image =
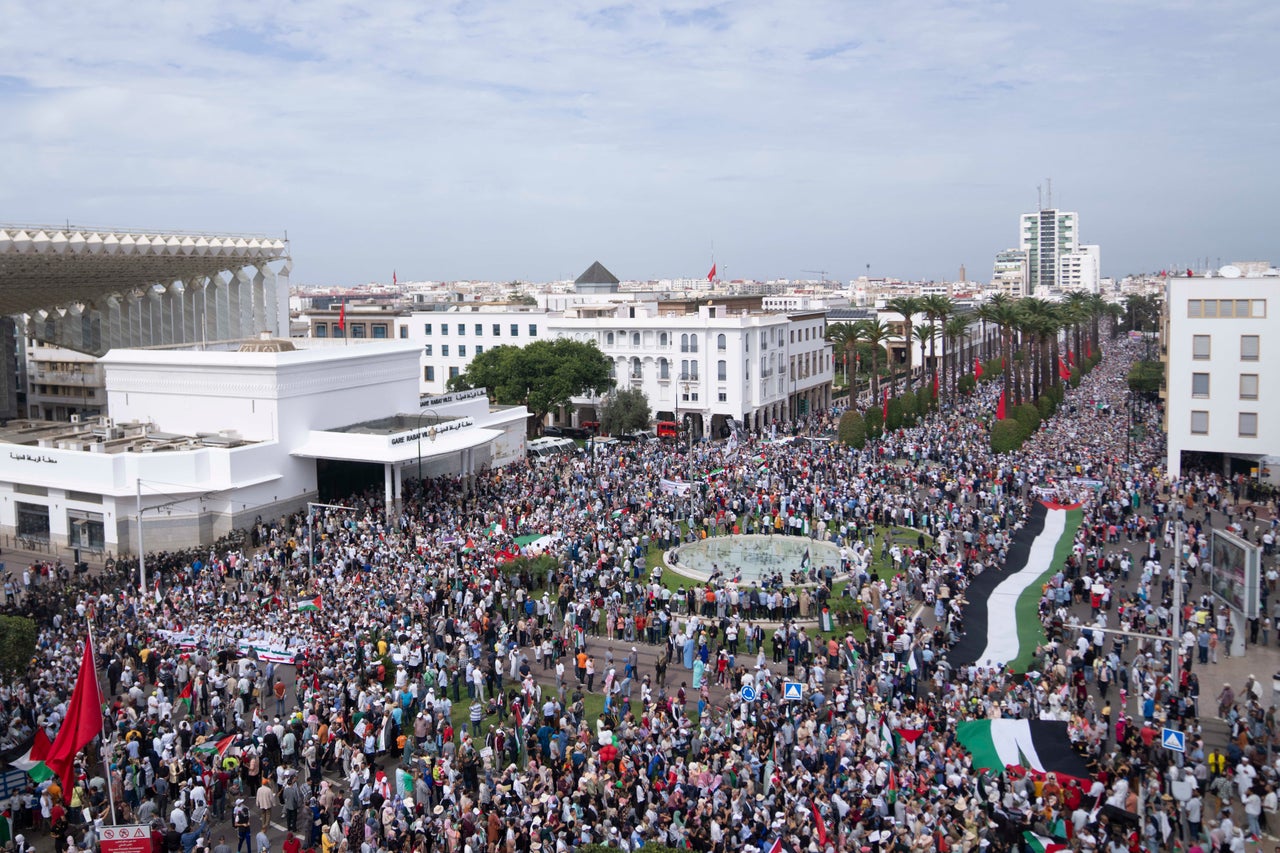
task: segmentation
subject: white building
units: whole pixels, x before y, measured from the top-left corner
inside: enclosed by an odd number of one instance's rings
[[[44,344],[31,339],[27,351],[26,413],[28,418],[66,421],[73,415],[95,415],[105,410],[106,400],[103,368],[95,356],[52,345]]]
[[[576,309],[548,322],[553,334],[596,343],[614,363],[618,388],[635,387],[645,391],[657,419],[689,422],[695,435],[723,436],[730,421],[738,421],[748,429],[764,429],[774,422],[806,415],[831,404],[832,351],[825,339],[825,312],[779,314],[733,309],[731,299],[725,304],[703,304],[690,311],[690,303],[644,303]],[[575,399],[576,410],[569,414],[574,424],[598,419],[600,400]]]
[[[307,502],[343,496],[360,487],[378,490],[393,510],[404,478],[452,473],[467,475],[523,457],[527,413],[523,407],[489,407],[483,390],[427,400],[419,398],[419,348],[398,341],[298,348],[290,341],[265,339],[206,349],[114,349],[104,357],[108,416],[63,422],[11,421],[0,432],[0,507],[0,531],[59,546],[75,546],[111,552],[136,551],[138,512],[142,512],[145,546],[149,551],[211,541],[229,530],[305,507]]]
[[[1266,467],[1266,458],[1280,456],[1280,392],[1280,341],[1280,307],[1273,300],[1280,280],[1273,278],[1178,277],[1167,280],[1165,321],[1167,466],[1169,477],[1177,477],[1191,465],[1228,473],[1245,473]]]
[[[1029,275],[1027,253],[1024,249],[1007,249],[997,254],[995,258],[992,285],[995,289],[1012,299],[1019,299],[1029,295]]]
[[[1064,254],[1076,252],[1079,248],[1078,213],[1050,208],[1020,215],[1020,249],[1027,253],[1028,267],[1028,293],[1035,293],[1040,287],[1051,288],[1060,287],[1059,260]]]
[[[1059,289],[1070,292],[1075,291],[1093,294],[1099,293],[1101,284],[1100,265],[1100,246],[1092,244],[1079,246],[1078,250],[1062,253],[1059,257],[1058,277]]]

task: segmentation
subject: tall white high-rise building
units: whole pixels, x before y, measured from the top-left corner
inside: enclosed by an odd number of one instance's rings
[[[1077,291],[1094,294],[1099,292],[1101,278],[1100,273],[1100,248],[1097,244],[1079,246],[1078,250],[1060,254],[1058,262],[1058,287],[1064,291]]]
[[[1080,249],[1078,231],[1078,213],[1049,208],[1032,213],[1021,214],[1019,248],[1027,253],[1028,269],[1028,291],[1034,293],[1040,287],[1061,288],[1060,260],[1063,255],[1076,252]]]

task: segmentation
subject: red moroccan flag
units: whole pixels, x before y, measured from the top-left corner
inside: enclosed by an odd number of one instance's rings
[[[714,281],[716,276],[717,268],[714,261],[713,264],[707,276],[708,281]]]
[[[1006,419],[1006,393],[1002,390],[998,403],[996,417],[997,415],[997,420],[1002,420]]]
[[[342,301],[340,308],[340,312],[338,322],[338,326],[340,330],[345,330],[345,301]]]
[[[1070,350],[1068,350],[1067,355],[1067,364],[1074,366],[1075,364],[1075,360],[1074,353]]]
[[[939,383],[936,371],[933,375],[932,391],[934,398],[937,398],[939,391]]]
[[[1070,370],[1060,356],[1059,361],[1059,370],[1060,378],[1064,381],[1070,380]]]
[[[825,823],[815,803],[811,799],[810,803],[815,825],[816,832],[818,841],[821,846],[825,847],[828,842],[828,835]]]
[[[886,387],[883,391],[882,414],[882,421],[887,423],[888,407],[888,388]]]
[[[975,378],[980,379],[983,377],[984,373],[980,359],[975,356],[974,365],[974,372]]]
[[[101,733],[102,725],[102,698],[97,678],[91,643],[88,639],[85,644],[77,681],[68,705],[66,716],[44,760],[46,765],[61,779],[64,791],[72,789],[74,761],[81,749]]]
[[[1091,342],[1086,341],[1086,357],[1091,359],[1092,353]]]

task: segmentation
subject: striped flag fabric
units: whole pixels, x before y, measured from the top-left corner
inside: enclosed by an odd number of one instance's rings
[[[216,754],[220,757],[225,757],[235,742],[237,736],[233,735],[229,735],[216,741],[211,739],[199,744],[192,748],[193,752],[208,754]]]
[[[955,730],[957,741],[971,754],[975,768],[1001,773],[1010,767],[1019,767],[1042,774],[1051,772],[1089,781],[1091,776],[1084,758],[1073,750],[1066,721],[1003,719],[969,720],[958,723]]]
[[[1059,842],[1052,838],[1040,835],[1029,830],[1023,832],[1023,837],[1030,849],[1036,853],[1055,853],[1068,849],[1069,845]]]
[[[25,772],[35,782],[39,784],[53,777],[54,772],[43,762],[52,744],[42,726],[36,730],[35,739],[32,746],[22,757],[11,761],[12,766]]]
[[[188,713],[191,709],[193,692],[193,682],[188,680],[179,695],[178,701],[186,706]]]
[[[299,599],[294,601],[293,608],[296,612],[320,612],[323,608],[321,595],[317,595],[313,597]]]

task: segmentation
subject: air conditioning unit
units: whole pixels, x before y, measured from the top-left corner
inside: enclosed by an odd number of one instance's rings
[[[81,416],[78,414],[72,414],[70,417],[70,423],[75,424],[81,424]]]

